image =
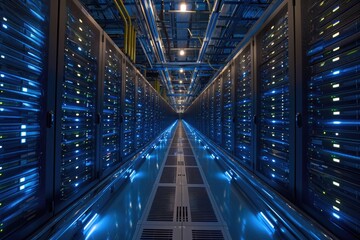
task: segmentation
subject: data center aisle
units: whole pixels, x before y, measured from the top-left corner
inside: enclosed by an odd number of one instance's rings
[[[177,240],[184,239],[231,239],[226,224],[222,218],[219,210],[216,206],[203,173],[199,166],[183,127],[180,121],[168,153],[166,160],[156,181],[149,201],[141,219],[138,224],[136,233],[133,239],[173,239]]]

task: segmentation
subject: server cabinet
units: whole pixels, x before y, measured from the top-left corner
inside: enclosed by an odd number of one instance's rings
[[[57,1],[35,0],[33,1],[0,1],[0,8],[0,92],[0,239],[11,236],[12,239],[22,239],[46,220],[50,215],[48,208],[52,199],[53,141],[53,130],[52,122],[53,110],[55,105],[53,100],[55,77],[53,57],[57,55],[55,50],[57,37]]]
[[[309,212],[339,236],[345,239],[357,239],[360,235],[360,221],[359,217],[360,207],[359,193],[360,185],[360,167],[359,163],[360,157],[360,112],[359,108],[360,96],[359,74],[360,64],[360,14],[360,1],[353,0],[351,1],[304,1],[303,6],[304,34],[305,63],[306,71],[304,75],[306,89],[305,94],[305,130],[304,137],[305,163],[304,180],[306,184],[303,188],[304,193],[303,200]]]
[[[58,51],[59,58],[58,62],[57,109],[57,115],[56,132],[57,130],[55,181],[56,181],[55,198],[58,211],[88,189],[93,184],[96,179],[97,142],[96,140],[99,133],[99,122],[97,118],[99,117],[97,106],[100,62],[100,41],[101,29],[81,6],[78,2],[69,1],[61,1],[60,10],[59,46]]]
[[[200,128],[202,133],[205,135],[206,135],[206,123],[207,111],[208,113],[206,106],[207,99],[206,92],[203,92],[200,97],[201,98],[200,103],[200,109],[201,119],[199,123]]]
[[[235,111],[235,120],[236,118],[235,127],[235,155],[242,164],[252,169],[253,167],[253,117],[254,113],[253,108],[253,101],[254,91],[252,69],[252,60],[251,47],[249,43],[239,54],[235,62],[237,71],[236,76],[235,84],[236,90],[236,95],[235,100],[236,104]]]
[[[258,101],[258,110],[257,114],[258,118],[257,155],[257,169],[261,176],[272,185],[284,194],[292,195],[294,171],[294,142],[293,135],[290,134],[293,129],[294,94],[292,92],[292,85],[294,80],[291,74],[292,69],[290,56],[293,57],[290,46],[292,37],[291,31],[294,29],[291,27],[292,20],[289,14],[292,14],[292,7],[286,2],[285,2],[273,15],[256,37],[257,77]]]
[[[211,140],[215,141],[215,100],[214,89],[214,85],[213,83],[208,87],[209,97],[209,136]]]
[[[101,130],[101,164],[100,162],[102,175],[106,175],[107,172],[115,169],[113,168],[121,162],[120,146],[121,140],[120,128],[121,120],[121,101],[122,79],[123,75],[122,70],[122,54],[116,45],[112,41],[109,36],[105,35],[103,57],[104,59],[102,69],[103,78],[101,87],[102,91],[100,102],[102,103]]]
[[[139,75],[137,79],[136,90],[136,106],[135,135],[135,148],[139,150],[142,146],[144,142],[144,125],[145,121],[146,121],[144,117],[145,115],[144,111],[145,101],[144,96],[145,98],[145,91],[144,86],[145,84],[143,79],[142,79]]]
[[[222,76],[220,76],[215,80],[214,87],[214,118],[215,124],[214,122],[215,132],[215,137],[214,141],[219,145],[221,146],[222,144],[222,127],[223,129],[222,114],[223,114],[222,109],[223,100],[222,99]]]
[[[153,122],[153,126],[155,134],[158,135],[162,129],[161,128],[161,124],[160,107],[160,98],[158,94],[155,95],[153,110],[154,114]],[[148,93],[150,90],[155,91],[151,89],[151,86],[148,86]],[[148,125],[150,125],[152,121],[149,118]],[[150,132],[147,134],[151,134]],[[148,111],[150,111],[149,109]]]
[[[222,119],[223,131],[222,135],[223,139],[222,142],[223,146],[228,152],[233,153],[234,145],[234,126],[233,122],[234,118],[234,80],[232,68],[234,67],[232,62],[224,71],[222,74],[223,78],[222,86],[223,90],[222,97],[223,95],[222,114]]]
[[[132,66],[126,60],[125,62],[124,68],[125,74],[125,80],[123,83],[123,97],[124,95],[123,104],[123,132],[122,147],[123,145],[122,153],[123,157],[126,157],[133,153],[135,149],[134,137],[135,127],[135,87],[135,78],[136,80],[135,72]]]
[[[150,119],[150,104],[149,100],[150,96],[149,97],[150,90],[150,86],[147,84],[145,84],[144,87],[144,142],[147,143],[149,142],[151,138],[150,125],[151,124]],[[154,110],[154,112],[155,117],[157,113]],[[155,123],[154,124],[155,126]]]

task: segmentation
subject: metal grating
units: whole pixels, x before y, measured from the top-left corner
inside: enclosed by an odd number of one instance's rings
[[[194,156],[184,156],[185,165],[188,166],[197,166],[196,160]]]
[[[171,229],[143,229],[143,231],[140,239],[143,240],[159,240],[157,239],[166,240],[172,240],[173,238],[173,230]]]
[[[184,165],[184,161],[178,161],[177,163],[178,165],[182,165],[183,166]]]
[[[175,204],[175,187],[165,187],[159,186],[157,190],[147,219],[149,221],[173,221],[174,208]]]
[[[177,165],[177,156],[168,156],[166,161],[165,165]]]
[[[194,155],[192,149],[190,148],[183,148],[183,151],[184,155]]]
[[[192,230],[192,239],[195,240],[223,240],[224,238],[221,230]]]
[[[170,148],[168,155],[176,155],[178,152],[178,148]]]
[[[211,203],[206,190],[205,187],[188,187],[189,199],[191,216],[192,222],[217,222],[217,219],[215,214]]]
[[[175,167],[164,167],[160,180],[160,183],[176,183],[176,176],[177,168]]]
[[[198,168],[191,167],[187,167],[186,169],[187,183],[190,184],[203,184],[203,181],[200,172]]]
[[[177,222],[188,222],[188,207],[184,206],[177,206],[176,219]]]

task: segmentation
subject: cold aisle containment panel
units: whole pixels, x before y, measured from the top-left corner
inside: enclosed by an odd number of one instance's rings
[[[30,1],[0,1],[1,26],[0,37],[0,180],[0,238],[20,239],[24,238],[47,221],[69,210],[81,196],[116,170],[121,169],[128,161],[174,122],[177,117],[174,111],[134,67],[126,57],[77,1],[59,1],[34,0]],[[136,85],[144,86],[135,94]],[[146,133],[142,128],[150,125]]]
[[[359,27],[360,15],[360,1],[294,1],[285,1],[264,23],[249,41],[243,43],[238,53],[214,79],[186,111],[183,118],[221,148],[228,151],[230,142],[234,141],[234,151],[233,156],[239,168],[244,167],[272,187],[279,193],[300,207],[341,239],[356,239],[360,236],[359,199],[360,181],[359,162],[360,158],[359,125],[359,81],[360,57],[359,53],[360,31]],[[220,85],[230,71],[235,73],[232,77],[232,90],[225,84]],[[226,105],[234,104],[234,121],[228,121]],[[205,112],[200,108],[198,99],[208,100],[210,107]],[[215,136],[212,129],[204,131],[203,125],[214,126]],[[236,94],[229,103],[228,92]],[[229,128],[234,128],[234,136],[229,136]],[[215,113],[213,118],[207,116],[207,111]]]

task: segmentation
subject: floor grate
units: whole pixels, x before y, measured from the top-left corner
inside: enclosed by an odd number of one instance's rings
[[[192,230],[192,239],[195,240],[224,240],[224,238],[221,230]]]
[[[177,156],[168,156],[166,161],[165,165],[177,165],[177,158],[178,160]]]
[[[156,239],[163,240],[172,240],[173,238],[173,230],[171,229],[143,229],[143,231],[140,239],[143,240],[158,240]]]
[[[172,155],[177,155],[178,153],[178,148],[170,148],[169,153],[167,154]]]
[[[198,168],[191,167],[187,167],[186,169],[187,183],[190,184],[203,184],[203,180],[201,176],[200,172]]]
[[[160,180],[160,183],[176,183],[176,176],[177,168],[175,167],[164,167]]]
[[[217,222],[217,219],[215,214],[211,203],[206,190],[204,187],[188,187],[189,197],[190,208],[191,218],[192,222]]]
[[[188,208],[185,206],[177,206],[176,219],[177,222],[188,222]]]
[[[184,156],[185,165],[188,166],[197,166],[196,160],[194,156]]]
[[[183,148],[184,155],[194,155],[192,149],[190,148]]]
[[[175,201],[175,187],[167,187],[159,186],[156,192],[147,220],[150,221],[173,221],[173,216]]]

